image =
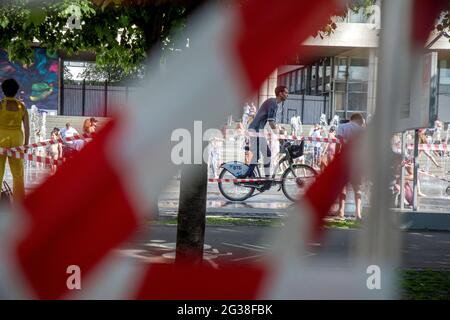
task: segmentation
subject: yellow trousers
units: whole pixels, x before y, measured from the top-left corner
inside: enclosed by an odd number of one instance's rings
[[[14,200],[18,200],[23,199],[25,194],[24,181],[24,166],[23,159],[19,159],[11,157],[8,157],[4,155],[0,155],[0,180],[3,187],[3,181],[6,162],[7,158],[13,178],[13,196]],[[5,148],[17,147],[23,145],[23,134],[22,130],[12,130],[0,129],[0,147]]]

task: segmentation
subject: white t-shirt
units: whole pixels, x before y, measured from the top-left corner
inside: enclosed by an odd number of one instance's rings
[[[61,136],[64,138],[72,137],[79,134],[77,130],[75,128],[71,127],[68,128],[70,129],[64,128],[61,131]],[[65,143],[69,144],[73,144],[73,142],[71,141]]]
[[[297,117],[293,116],[290,121],[291,125],[295,127],[298,125]]]
[[[245,115],[249,115],[250,113],[250,107],[249,105],[245,105],[243,109],[243,114]]]
[[[74,137],[72,136],[77,135],[79,134],[77,130],[75,128],[71,127],[68,128],[70,129],[65,128],[62,133],[63,137]]]
[[[316,138],[322,138],[322,136],[320,130],[314,130],[311,135],[311,137]],[[321,142],[315,141],[312,143],[314,147],[320,148],[321,146]]]
[[[347,122],[349,123],[340,124],[338,127],[337,132],[337,136],[343,138],[345,143],[346,143],[353,137],[362,131],[363,131],[363,128],[357,124],[353,122]]]

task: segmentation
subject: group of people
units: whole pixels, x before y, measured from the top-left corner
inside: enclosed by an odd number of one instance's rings
[[[288,97],[289,93],[286,86],[277,86],[275,89],[275,98],[270,98],[265,101],[257,112],[253,121],[247,127],[257,133],[263,131],[267,123],[275,134],[285,134],[281,126],[276,123],[276,115],[279,107],[283,107],[284,102]],[[269,189],[272,183],[270,179],[271,159],[272,154],[270,146],[265,137],[255,136],[257,137],[250,136],[248,149],[251,155],[247,172],[237,178],[246,178],[251,177],[261,155],[263,159],[264,173],[267,181],[261,190]],[[362,132],[365,125],[364,117],[359,113],[354,113],[351,117],[349,122],[344,124],[339,125],[336,133],[336,128],[331,127],[328,133],[328,138],[333,138],[337,137],[346,143]],[[351,184],[355,194],[355,215],[357,220],[362,219],[361,212],[362,203],[361,190],[361,178],[352,178]],[[339,199],[339,209],[337,213],[337,218],[344,218],[344,212],[348,189],[344,188],[341,193]],[[330,162],[336,151],[336,145],[329,143],[326,148],[327,157],[325,162]],[[315,161],[319,166],[321,159],[321,146],[322,142],[317,142],[314,146]],[[323,137],[323,129],[320,125],[316,125],[311,134],[314,137]]]
[[[70,157],[84,146],[84,140],[76,140],[74,141],[67,141],[63,144],[59,143],[52,144],[48,146],[46,152],[48,156],[55,160],[61,159],[63,156],[63,149],[65,157]],[[79,135],[79,133],[68,121],[64,128],[60,129],[55,127],[52,131],[50,135],[51,139],[63,139]],[[97,121],[94,117],[92,117],[85,120],[83,124],[83,133],[90,134],[94,133],[96,131]],[[52,164],[51,169],[51,173],[53,174],[56,172],[57,166]]]
[[[27,109],[23,101],[16,97],[20,87],[18,83],[15,79],[9,78],[0,83],[4,98],[0,102],[0,148],[11,148],[29,145],[30,141],[30,121]],[[5,154],[0,154],[0,182],[3,182],[4,175],[7,159],[13,179],[13,200],[19,200],[25,196],[24,175],[24,163],[23,159],[19,159]],[[70,137],[78,134],[78,131],[72,127],[70,123],[66,123],[65,127],[61,129],[57,128],[53,129],[50,135],[52,139],[56,139]],[[56,160],[63,158],[64,146],[60,143],[50,144],[46,150],[41,150],[53,159]],[[98,121],[94,118],[89,118],[84,121],[83,128],[83,133],[91,133],[95,132]],[[67,144],[74,148],[80,148],[80,144],[73,142]],[[42,140],[46,139],[44,138],[39,130],[35,134]],[[51,165],[51,172],[53,175],[56,171],[56,165]]]

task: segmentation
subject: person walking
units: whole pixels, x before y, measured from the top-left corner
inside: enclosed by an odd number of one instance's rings
[[[5,148],[17,147],[29,144],[30,129],[28,112],[24,104],[15,98],[19,88],[17,81],[11,78],[4,81],[1,85],[5,98],[2,99],[0,105],[0,147]],[[13,199],[16,201],[25,197],[24,176],[24,164],[23,159],[19,159],[0,154],[0,181],[3,182],[6,160],[8,161],[13,178]]]
[[[63,154],[62,147],[62,143],[57,142],[59,143],[55,143],[48,146],[48,153],[50,157],[54,160],[58,160],[62,158]],[[59,129],[55,128],[51,133],[51,139],[56,140],[60,138],[60,136]],[[55,174],[57,169],[57,165],[53,164],[51,166],[51,175]]]
[[[349,122],[339,125],[337,132],[337,138],[343,141],[344,145],[352,139],[358,135],[364,130],[365,122],[363,117],[361,113],[354,113],[351,117]],[[354,192],[355,198],[355,215],[357,220],[362,220],[361,211],[362,201],[361,188],[362,182],[361,177],[357,176],[353,176],[350,182],[352,186]],[[346,185],[341,193],[340,197],[338,214],[338,218],[343,219],[344,217],[345,204],[347,196],[347,190]]]

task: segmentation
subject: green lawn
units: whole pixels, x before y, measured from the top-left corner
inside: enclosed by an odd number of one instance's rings
[[[261,226],[276,227],[283,226],[283,219],[277,218],[241,218],[221,216],[206,216],[206,224],[210,226],[253,226]],[[344,220],[342,221],[327,221],[325,226],[329,228],[344,228],[348,229],[360,227],[360,223],[353,220]],[[151,222],[157,225],[177,225],[177,218],[164,218]]]
[[[450,271],[422,270],[402,270],[402,298],[405,300],[450,300]]]
[[[260,226],[275,227],[282,226],[283,224],[281,219],[259,218],[240,218],[220,216],[206,216],[206,224],[209,226]],[[162,219],[152,222],[157,225],[177,225],[177,218],[170,218],[168,219]]]

